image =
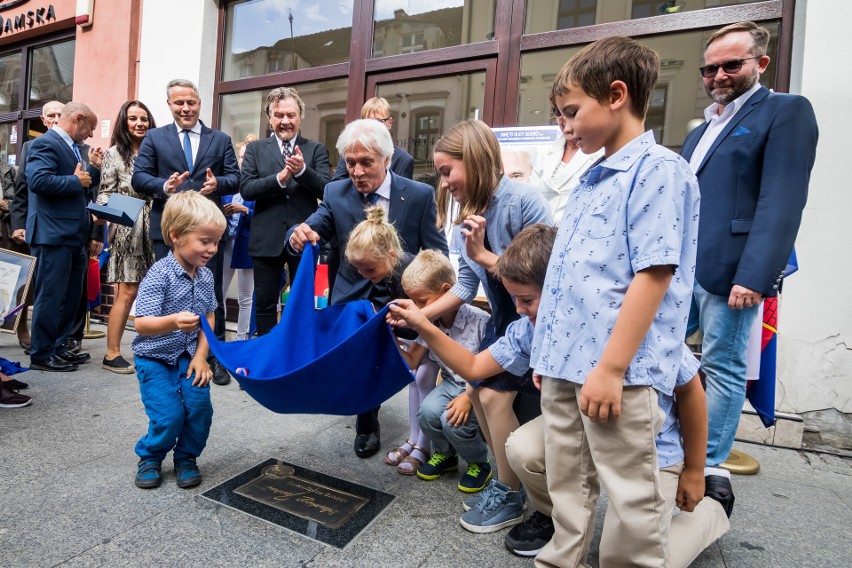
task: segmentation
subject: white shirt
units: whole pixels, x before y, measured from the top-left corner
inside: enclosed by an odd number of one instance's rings
[[[201,129],[201,124],[198,120],[195,125],[189,130],[189,136],[191,148],[192,150],[193,164],[195,164],[200,143]],[[182,126],[175,121],[175,126],[177,130],[181,146],[183,149],[184,138],[186,135]]]
[[[714,102],[704,110],[705,119],[709,123],[690,159],[689,164],[693,173],[697,172],[707,153],[722,131],[753,94],[762,86],[757,81],[752,88],[724,107],[721,114],[719,114],[720,104]]]
[[[389,211],[391,192],[391,177],[389,169],[386,173],[385,179],[375,191],[378,196],[377,205],[383,208],[386,213]]]

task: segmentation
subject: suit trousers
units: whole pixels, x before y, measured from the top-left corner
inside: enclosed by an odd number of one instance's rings
[[[217,304],[217,308],[214,312],[214,334],[219,341],[225,341],[225,303],[223,291],[224,265],[224,244],[220,242],[216,255],[207,263],[207,268],[211,270],[214,278],[214,285]],[[171,249],[161,240],[152,240],[155,254],[155,260],[159,260],[166,257]],[[212,353],[209,358],[213,358]]]
[[[542,379],[542,411],[545,440],[545,463],[555,534],[535,560],[536,567],[583,566],[592,532],[587,529],[595,516],[599,477],[610,499],[609,519],[605,521],[600,548],[600,566],[606,568],[647,566],[652,567],[668,567],[668,519],[672,511],[666,511],[660,480],[655,440],[665,418],[659,406],[657,391],[647,386],[624,387],[622,394],[621,416],[615,421],[594,423],[581,413],[579,403],[582,385],[551,377]]]
[[[43,360],[55,355],[57,349],[68,337],[77,321],[76,317],[83,293],[83,285],[87,264],[86,249],[82,246],[44,245],[31,245],[31,251],[38,260],[38,268],[36,272],[34,305],[32,321],[32,343],[31,360]]]
[[[267,334],[278,323],[277,310],[277,305],[280,292],[282,288],[282,272],[285,264],[288,268],[291,284],[298,268],[301,257],[288,254],[286,244],[280,255],[273,257],[264,257],[258,256],[252,257],[254,268],[254,280],[257,336]]]

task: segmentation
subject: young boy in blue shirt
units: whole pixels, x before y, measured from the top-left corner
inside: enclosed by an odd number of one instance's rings
[[[141,488],[154,488],[162,484],[161,463],[172,449],[178,488],[188,488],[199,485],[203,479],[195,460],[206,445],[213,413],[208,384],[213,375],[207,362],[208,344],[204,334],[199,331],[200,317],[206,317],[212,328],[216,303],[213,274],[205,265],[216,255],[219,241],[226,227],[226,220],[215,204],[196,192],[188,191],[171,196],[162,213],[162,231],[166,244],[173,248],[168,256],[158,261],[151,267],[140,285],[136,303],[135,325],[137,334],[132,343],[141,396],[149,422],[148,432],[137,442],[135,450],[140,459],[134,484]]]
[[[545,426],[547,486],[553,505],[554,536],[536,558],[536,566],[582,565],[589,519],[594,513],[587,486],[599,476],[619,522],[604,525],[600,563],[605,566],[666,566],[668,546],[666,512],[661,488],[655,440],[665,417],[658,404],[658,393],[672,395],[679,368],[694,276],[699,204],[698,183],[683,158],[655,143],[652,131],[645,132],[644,119],[659,70],[658,54],[628,37],[610,37],[588,45],[563,66],[553,84],[554,101],[565,120],[564,131],[587,155],[604,148],[604,157],[585,173],[569,199],[547,271],[532,348],[531,366],[541,379],[543,421]],[[565,460],[582,453],[589,459]]]

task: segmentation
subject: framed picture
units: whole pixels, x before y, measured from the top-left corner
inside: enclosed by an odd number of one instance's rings
[[[11,333],[16,333],[22,307],[33,280],[36,261],[35,257],[15,252],[5,249],[0,249],[0,316],[3,320],[0,326],[0,331]]]

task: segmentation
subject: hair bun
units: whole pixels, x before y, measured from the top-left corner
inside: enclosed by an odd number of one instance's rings
[[[378,205],[373,205],[365,209],[366,216],[366,220],[375,223],[379,224],[383,224],[385,220],[386,214],[385,209]]]

